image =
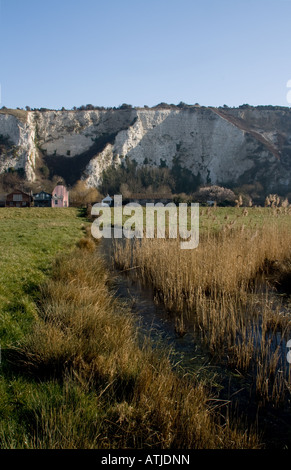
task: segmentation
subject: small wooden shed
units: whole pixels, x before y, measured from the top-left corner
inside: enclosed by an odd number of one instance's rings
[[[20,190],[15,190],[7,195],[6,198],[6,207],[30,207],[33,199],[31,195],[24,192]]]

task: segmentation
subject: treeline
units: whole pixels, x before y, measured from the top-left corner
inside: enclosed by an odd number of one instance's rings
[[[26,106],[25,109],[17,107],[16,109],[20,111],[49,112],[47,111],[91,111],[95,110],[100,111],[119,110],[142,109],[178,109],[190,109],[203,108],[201,109],[213,108],[213,106],[203,106],[198,103],[192,104],[188,104],[181,101],[179,104],[170,104],[163,102],[160,103],[151,107],[145,105],[142,107],[134,106],[130,104],[124,103],[116,107],[110,107],[98,106],[91,104],[82,105],[78,107],[74,106],[70,109],[63,107],[59,109],[55,109],[43,107],[39,108],[33,108],[29,106]],[[269,110],[279,110],[283,111],[290,110],[290,107],[286,106],[270,105],[259,105],[255,106],[247,104],[243,104],[237,107],[224,104],[223,106],[219,106],[218,109],[246,109]],[[10,109],[4,106],[0,109],[3,111]]]
[[[96,106],[91,104],[83,105],[79,107],[74,106],[73,108],[69,109],[63,107],[59,109],[42,107],[40,108],[33,108],[29,106],[25,106],[25,110],[24,108],[17,107],[16,109],[20,111],[31,111],[38,112],[59,111],[72,111],[99,110],[103,111],[104,110],[113,110],[120,109],[122,110],[133,109],[133,106],[125,103],[117,107],[112,107]],[[4,106],[0,109],[3,111],[9,111],[9,108],[8,108]]]
[[[290,109],[290,108],[286,106],[287,107],[276,105],[259,105],[255,106],[247,104],[243,104],[237,107],[235,106],[231,107],[227,105],[224,105],[217,108],[222,109],[248,109],[267,110],[280,110],[285,111],[286,109]]]
[[[115,167],[111,166],[104,170],[102,174],[101,182],[98,188],[100,194],[107,195],[122,194],[124,198],[136,197],[138,194],[140,198],[163,197],[171,197],[178,202],[198,202],[201,204],[207,204],[211,201],[221,206],[244,206],[251,207],[252,205],[265,206],[265,200],[269,193],[260,182],[256,182],[239,186],[234,183],[228,185],[221,183],[214,185],[203,181],[199,172],[197,175],[193,175],[190,170],[182,167],[178,158],[173,160],[173,164],[171,168],[167,167],[166,162],[161,159],[159,166],[154,166],[145,158],[143,165],[138,165],[135,160],[131,160],[126,156],[121,165]],[[280,196],[281,200],[287,199],[291,202],[291,193],[283,192]]]
[[[152,194],[156,193],[163,194],[191,193],[196,190],[201,183],[201,178],[199,173],[195,177],[191,172],[180,165],[178,158],[174,160],[172,168],[168,168],[165,161],[161,159],[159,166],[153,166],[149,164],[147,159],[144,160],[144,164],[139,167],[135,160],[131,160],[125,156],[125,161],[116,167],[112,166],[103,171],[102,177],[102,181],[98,189],[103,194],[116,194],[121,193],[128,198],[131,194],[144,193]]]

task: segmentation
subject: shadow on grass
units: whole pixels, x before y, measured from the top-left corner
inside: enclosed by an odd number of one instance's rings
[[[87,219],[87,207],[78,207],[77,213],[77,217],[83,218]]]

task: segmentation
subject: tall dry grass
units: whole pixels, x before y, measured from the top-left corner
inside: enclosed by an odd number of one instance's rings
[[[30,335],[14,350],[11,360],[21,371],[51,388],[55,383],[60,389],[61,399],[47,400],[47,393],[36,394],[30,407],[31,428],[26,440],[28,446],[36,448],[76,448],[80,447],[111,448],[250,448],[259,446],[256,434],[252,431],[242,430],[234,423],[220,417],[213,408],[211,398],[203,385],[197,382],[179,378],[172,370],[167,356],[153,351],[146,341],[143,349],[138,346],[137,334],[130,311],[115,298],[110,286],[110,276],[99,254],[91,251],[91,245],[82,242],[72,255],[60,257],[56,262],[52,279],[42,287],[39,308],[39,317]]]
[[[133,242],[129,239],[114,243],[114,258],[116,265],[124,270],[136,267],[132,272],[145,283],[153,287],[156,298],[164,303],[165,307],[176,316],[184,329],[185,319],[193,324],[195,334],[198,334],[213,356],[219,358],[226,357],[229,365],[244,371],[251,367],[257,376],[256,389],[259,396],[264,400],[270,400],[279,404],[290,393],[290,373],[286,358],[282,353],[291,330],[291,318],[279,302],[275,303],[266,286],[266,274],[270,274],[270,266],[276,265],[278,270],[284,266],[284,275],[286,279],[286,260],[291,259],[291,237],[290,224],[278,223],[277,218],[279,213],[275,212],[267,224],[258,228],[247,228],[243,225],[236,229],[234,224],[224,226],[218,233],[210,230],[203,232],[197,250],[180,250],[180,239],[144,239]],[[277,345],[273,344],[276,336]]]

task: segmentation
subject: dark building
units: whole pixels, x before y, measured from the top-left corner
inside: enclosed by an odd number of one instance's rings
[[[43,191],[40,192],[33,195],[34,206],[37,207],[51,207],[51,203],[52,195]]]
[[[31,195],[19,190],[16,190],[6,196],[6,207],[30,207],[32,202],[32,197]]]

